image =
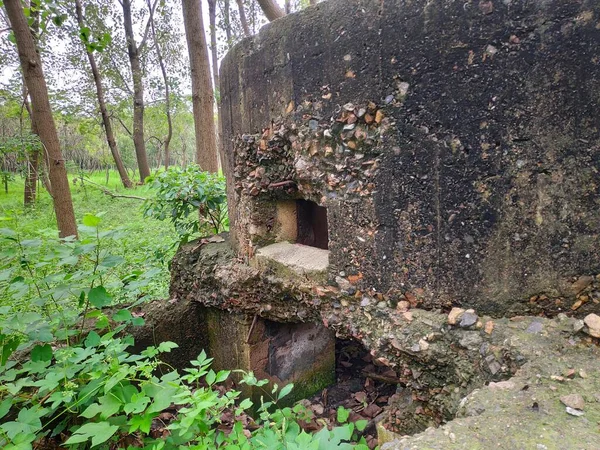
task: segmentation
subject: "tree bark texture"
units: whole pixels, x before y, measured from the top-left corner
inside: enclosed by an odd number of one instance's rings
[[[245,37],[247,37],[251,36],[251,34],[247,19],[243,2],[243,0],[236,0],[237,2],[240,18],[241,23],[242,27]]]
[[[165,86],[165,105],[168,127],[168,133],[164,142],[164,162],[165,170],[168,169],[170,162],[170,154],[169,147],[173,132],[170,104],[170,89],[165,64],[156,35],[154,20],[154,11],[150,0],[147,0],[147,4],[150,14],[149,21],[150,19],[151,30],[155,48]]]
[[[284,17],[286,14],[284,10],[277,4],[275,0],[257,0],[258,3],[269,21],[273,21],[280,18]]]
[[[47,87],[42,68],[41,59],[36,49],[33,37],[29,29],[20,0],[5,0],[4,4],[15,38],[22,70],[30,96],[34,122],[45,151],[49,160],[49,174],[53,192],[54,208],[60,237],[77,236],[77,228],[65,164],[61,151],[57,132],[49,100]]]
[[[24,187],[24,205],[27,206],[34,204],[37,196],[37,184],[39,177],[39,168],[40,150],[36,149],[26,155],[26,175]],[[38,135],[30,105],[28,99],[29,94],[24,79],[23,80],[23,104],[28,113],[31,126],[31,134]]]
[[[39,177],[39,149],[35,149],[26,155],[26,175],[24,187],[24,206],[34,205],[37,195],[37,184]],[[23,104],[29,115],[31,134],[38,135],[28,98],[29,95],[25,81],[23,77],[22,91],[23,97]],[[30,9],[30,19],[34,19],[30,29],[34,43],[37,47],[37,42],[39,30],[39,12],[37,8]],[[31,5],[31,1],[25,4]]]
[[[194,119],[196,144],[196,161],[204,171],[217,172],[218,166],[215,129],[213,108],[214,102],[214,96],[211,83],[210,67],[206,39],[204,30],[200,0],[182,0],[184,22],[190,62]]]
[[[227,48],[231,48],[233,44],[230,15],[230,0],[223,0],[223,11],[224,23],[227,40]]]
[[[86,48],[86,52],[93,76],[95,84],[98,102],[107,141],[109,147],[123,185],[127,188],[131,188],[132,184],[122,161],[116,142],[107,110],[99,71],[93,53]],[[75,0],[77,21],[80,29],[85,26],[84,22],[82,5],[81,0]]]
[[[133,99],[134,112],[133,119],[133,139],[140,176],[141,182],[144,183],[146,177],[150,176],[150,172],[145,145],[144,134],[144,108],[143,79],[141,64],[139,57],[139,49],[135,42],[131,12],[131,0],[122,0],[125,33],[127,41],[128,54],[130,62],[132,73],[134,94]]]
[[[218,57],[217,50],[216,23],[216,0],[208,0],[209,10],[210,33],[211,49],[212,63],[213,81],[214,91],[218,92],[220,86],[219,79]],[[219,155],[223,154],[221,146],[222,142],[221,121],[221,112],[220,103],[216,98],[217,114],[217,141],[216,143]]]

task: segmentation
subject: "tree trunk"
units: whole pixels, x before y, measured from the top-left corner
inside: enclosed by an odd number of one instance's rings
[[[164,162],[165,170],[168,169],[170,162],[170,154],[169,147],[173,131],[170,107],[170,89],[165,66],[161,51],[156,36],[156,32],[154,22],[154,12],[150,0],[147,0],[147,4],[149,9],[150,15],[149,19],[150,21],[153,40],[162,74],[163,79],[165,86],[165,104],[168,127],[168,133],[164,143]]]
[[[24,206],[29,206],[35,203],[37,192],[37,184],[39,176],[39,157],[40,150],[36,149],[26,155],[26,175],[24,189]],[[23,80],[23,104],[28,113],[31,126],[31,134],[38,135],[28,98],[28,92],[25,84],[25,80]]]
[[[241,23],[244,34],[247,37],[251,36],[251,34],[247,19],[243,2],[243,0],[236,0],[237,2],[240,18]]]
[[[37,195],[37,186],[39,167],[39,149],[35,149],[26,155],[26,175],[24,189],[24,206],[29,206],[35,203]],[[22,91],[23,95],[23,104],[28,112],[31,130],[31,134],[38,135],[37,130],[34,122],[31,108],[28,99],[28,92],[24,78],[23,79]],[[31,25],[31,32],[34,42],[37,48],[37,41],[39,30],[39,12],[37,8],[30,9],[30,19],[34,19]]]
[[[216,29],[216,0],[208,0],[210,21],[210,32],[211,48],[212,60],[213,82],[215,92],[219,92],[220,87],[218,63]],[[221,119],[221,110],[220,103],[217,98],[216,102],[217,108],[217,143],[218,155],[222,154],[222,150],[221,148],[222,142]]]
[[[277,4],[275,0],[257,0],[258,3],[269,21],[273,21],[280,18],[284,17],[286,14],[284,10]]]
[[[118,149],[105,103],[104,94],[99,71],[93,53],[86,48],[85,49],[95,83],[98,102],[107,141],[119,174],[124,187],[128,188],[132,188],[132,183],[129,178],[123,163]],[[75,0],[77,22],[80,29],[85,26],[84,21],[81,0]]]
[[[44,76],[40,57],[36,49],[20,0],[5,0],[4,4],[15,38],[22,70],[30,94],[33,117],[40,138],[50,161],[49,168],[53,194],[54,206],[60,237],[77,236],[77,228],[65,164],[62,154],[49,100],[47,87]]]
[[[128,52],[132,72],[134,96],[133,97],[134,105],[133,128],[133,139],[140,176],[141,182],[144,183],[146,177],[150,176],[150,171],[147,159],[144,136],[144,102],[142,72],[139,56],[139,49],[135,42],[131,12],[131,0],[122,0],[122,4],[124,16],[124,25],[127,42]]]
[[[39,151],[35,150],[30,153],[27,157],[27,169],[24,190],[24,205],[27,206],[33,205],[35,203],[37,194],[37,188],[39,165]]]
[[[227,40],[227,47],[228,49],[232,47],[233,43],[231,27],[230,14],[230,0],[223,0],[223,11],[224,23]]]
[[[190,62],[192,85],[192,95],[196,144],[196,161],[204,171],[217,172],[218,168],[215,129],[213,108],[214,102],[214,96],[211,84],[210,66],[206,41],[204,30],[200,0],[182,0],[184,22]]]

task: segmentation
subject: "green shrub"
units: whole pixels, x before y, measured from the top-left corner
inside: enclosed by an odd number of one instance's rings
[[[253,431],[246,430],[238,419],[229,433],[222,429],[221,421],[225,412],[236,418],[249,413],[253,402],[241,398],[238,391],[216,387],[228,378],[230,371],[213,371],[210,367],[211,360],[203,351],[182,374],[159,360],[160,353],[171,351],[177,344],[162,342],[137,354],[131,353],[132,337],[125,332],[127,326],[143,324],[143,319],[132,313],[133,305],[122,307],[116,305],[133,282],[115,282],[109,275],[122,260],[105,251],[103,245],[106,239],[119,239],[118,233],[99,229],[100,217],[87,214],[82,229],[90,234],[80,242],[54,239],[20,240],[15,230],[0,229],[2,256],[0,263],[0,289],[3,301],[0,313],[0,447],[7,450],[30,450],[44,439],[55,439],[59,446],[74,449],[144,448],[149,449],[247,449],[290,450],[367,449],[363,439],[356,434],[364,429],[366,422],[346,423],[349,415],[343,408],[338,411],[339,426],[330,430],[325,427],[313,435],[303,431],[298,421],[310,419],[311,413],[302,406],[280,408],[277,404],[292,390],[292,385],[265,391],[264,399],[258,407]],[[152,437],[151,428],[156,417],[173,403],[179,408],[175,419],[166,427],[169,435],[160,438]],[[243,383],[264,387],[268,382],[256,379],[252,373],[243,373]]]
[[[187,241],[193,235],[200,233],[218,233],[224,230],[228,226],[225,183],[224,177],[217,174],[201,171],[199,166],[192,164],[185,168],[171,167],[166,171],[154,176],[149,177],[148,181],[156,191],[155,197],[145,202],[144,207],[144,215],[162,220],[168,220],[172,222],[182,241]]]

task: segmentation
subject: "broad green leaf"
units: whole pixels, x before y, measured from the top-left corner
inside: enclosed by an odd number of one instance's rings
[[[92,330],[85,339],[84,344],[87,347],[93,347],[97,346],[101,341],[101,338],[98,333]]]
[[[91,304],[95,307],[100,309],[101,308],[108,305],[112,302],[112,298],[103,286],[99,286],[91,289],[88,294],[88,298]]]
[[[102,422],[85,424],[76,430],[74,433],[64,444],[68,445],[85,442],[91,439],[92,447],[94,447],[108,440],[118,431],[119,427],[116,425],[112,425],[108,422],[104,421]]]
[[[278,401],[280,400],[289,394],[292,390],[294,386],[293,384],[288,384],[282,388],[277,397]]]
[[[141,317],[133,317],[131,324],[134,326],[143,326],[145,322],[145,320]]]
[[[44,345],[37,345],[32,349],[31,354],[31,360],[35,362],[42,361],[51,361],[53,356],[53,352],[51,347],[48,343]]]
[[[12,405],[13,400],[14,399],[10,397],[5,399],[1,404],[0,402],[0,419],[2,419],[9,411]]]
[[[0,366],[4,366],[8,360],[8,359],[17,348],[20,342],[19,338],[15,336],[7,336],[0,333]]]
[[[115,313],[112,318],[117,322],[124,322],[129,321],[132,319],[132,315],[130,311],[127,309],[122,309]]]
[[[14,230],[7,228],[0,228],[0,235],[3,235],[9,237],[16,237],[17,235],[17,234]]]
[[[366,420],[359,420],[355,422],[356,429],[360,432],[361,432],[365,429],[368,424],[368,421]]]
[[[102,407],[97,403],[93,403],[84,410],[80,415],[81,416],[90,419],[102,412]]]
[[[97,227],[101,221],[100,217],[97,216],[89,213],[86,213],[83,218],[82,222],[85,226],[92,227]]]
[[[109,323],[108,317],[106,315],[102,314],[98,319],[95,324],[96,329],[102,330],[103,329],[107,327],[108,327]]]
[[[123,263],[126,260],[122,257],[117,255],[108,255],[101,260],[99,264],[101,266],[111,268]]]
[[[229,376],[231,372],[231,371],[226,370],[222,370],[218,372],[215,381],[215,383],[219,383],[225,381]]]
[[[150,398],[142,393],[136,393],[131,397],[131,401],[124,406],[124,411],[128,414],[138,414],[144,411],[146,407],[150,402]]]
[[[162,353],[166,352],[170,352],[172,349],[180,347],[175,343],[170,341],[165,341],[160,343],[158,347],[158,351]]]
[[[340,406],[337,411],[337,421],[340,423],[345,423],[348,419],[350,414],[350,410],[343,408],[345,407]]]
[[[76,256],[67,256],[59,261],[59,264],[62,265],[74,266],[78,261],[78,257]]]
[[[148,434],[150,430],[152,423],[154,415],[152,414],[145,414],[141,415],[135,415],[129,420],[130,426],[129,433],[132,433],[138,430],[138,429],[144,433]]]
[[[156,413],[162,411],[171,405],[174,396],[177,391],[176,388],[166,387],[161,386],[160,389],[154,396],[152,404],[147,408],[147,413]]]
[[[212,369],[206,374],[205,379],[206,383],[210,386],[215,382],[216,376],[215,372]]]

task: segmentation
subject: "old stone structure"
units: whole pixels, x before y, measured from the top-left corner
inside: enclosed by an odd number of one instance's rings
[[[331,0],[268,25],[257,36],[243,41],[226,56],[221,67],[221,85],[224,169],[227,176],[231,231],[223,243],[203,241],[183,247],[174,261],[172,297],[197,301],[209,308],[241,314],[245,324],[260,321],[262,329],[272,328],[269,322],[321,324],[341,336],[361,340],[379,362],[397,370],[401,385],[415,393],[399,419],[390,419],[399,432],[413,432],[454,418],[461,398],[476,387],[512,376],[532,355],[510,342],[512,322],[501,317],[568,314],[581,317],[600,312],[600,114],[600,4],[594,1],[542,0],[529,1],[503,0]],[[595,333],[591,326],[568,322],[568,330]],[[312,363],[326,367],[315,353]],[[529,333],[530,320],[520,332]]]

